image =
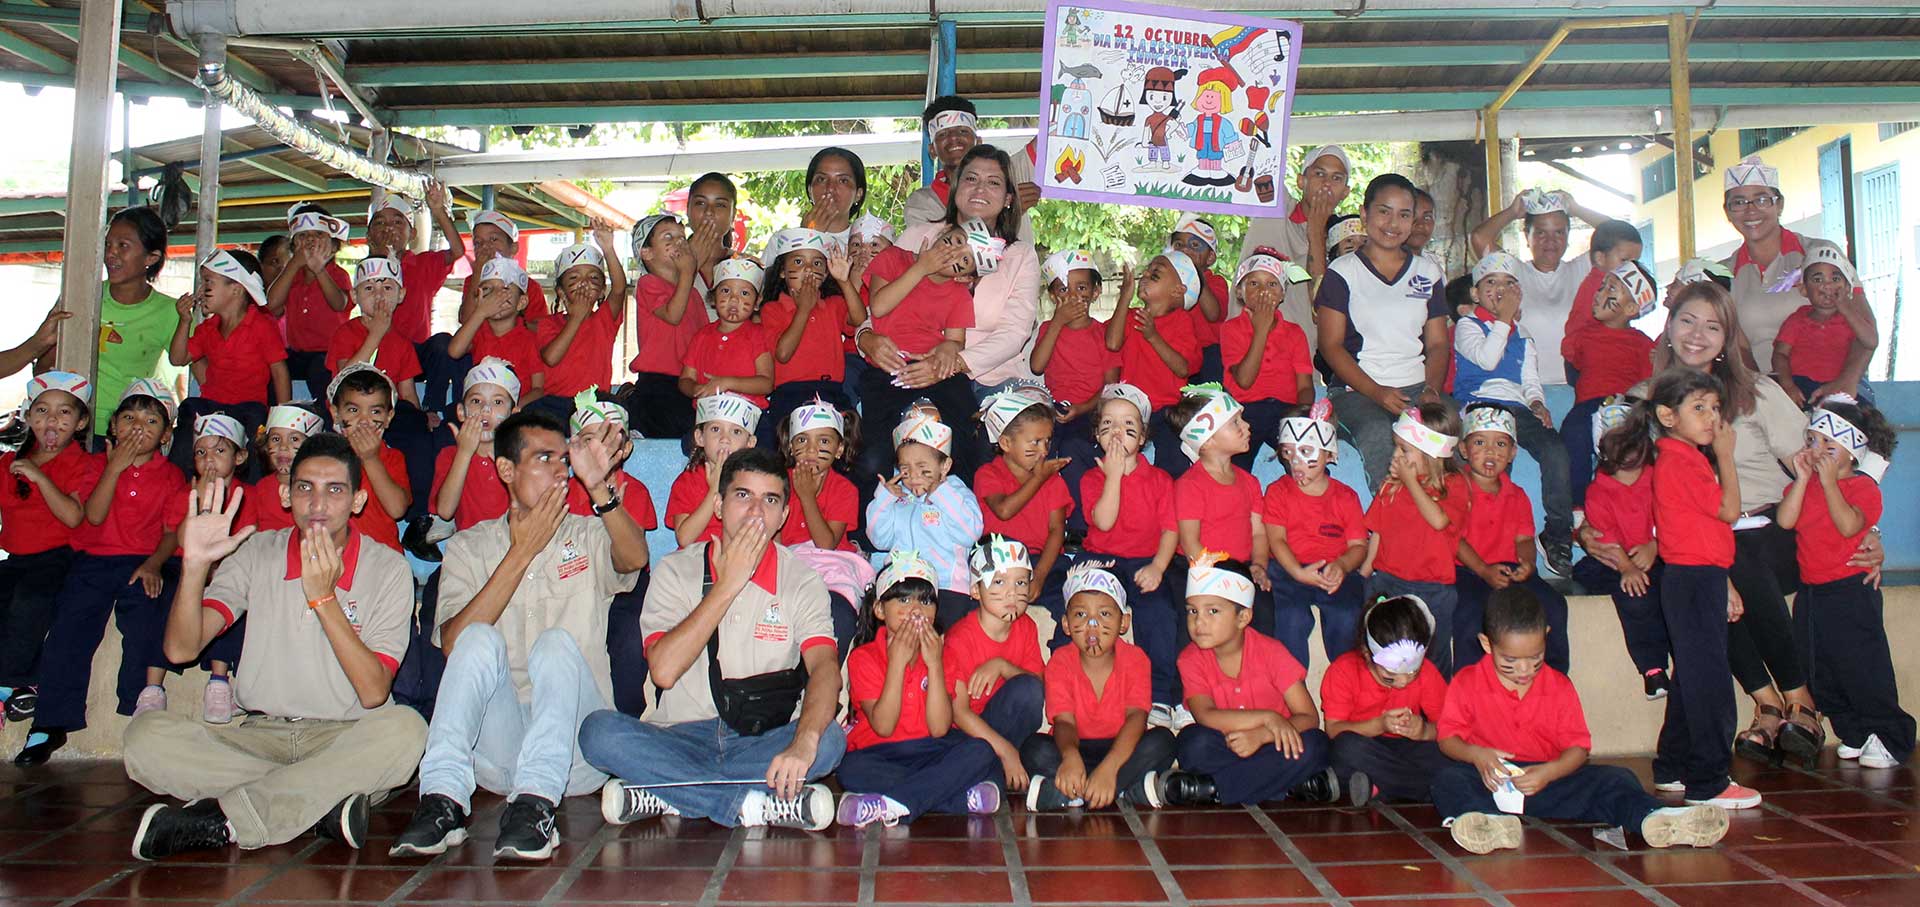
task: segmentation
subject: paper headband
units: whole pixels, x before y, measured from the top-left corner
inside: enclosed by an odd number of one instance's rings
[[[1207,551],[1189,566],[1186,598],[1211,595],[1226,599],[1241,607],[1252,607],[1255,595],[1255,585],[1250,579],[1228,570],[1215,568],[1213,564],[1225,559],[1219,552]]]
[[[353,284],[356,288],[369,282],[382,279],[391,280],[404,287],[404,280],[398,261],[392,258],[381,256],[371,256],[361,261],[356,267]]]
[[[1475,285],[1488,276],[1498,273],[1517,278],[1523,265],[1515,255],[1496,249],[1482,256],[1472,269],[1472,281]]]
[[[279,428],[293,431],[310,436],[322,430],[324,422],[318,415],[300,407],[282,404],[273,406],[269,411],[265,427],[269,430]]]
[[[164,407],[170,423],[176,416],[177,402],[172,391],[161,381],[148,377],[134,379],[128,384],[120,396],[120,402],[123,403],[133,396],[147,396],[158,400]]]
[[[793,410],[789,415],[787,423],[789,440],[796,438],[803,432],[821,428],[830,428],[844,437],[845,425],[844,417],[836,407],[816,396],[812,401]]]
[[[750,284],[759,295],[765,283],[765,269],[758,263],[749,258],[737,257],[722,260],[714,266],[713,285],[717,287],[721,283],[727,280],[738,280]]]
[[[1825,264],[1835,267],[1850,284],[1859,284],[1856,269],[1839,246],[1832,243],[1810,241],[1806,243],[1804,262],[1800,270],[1803,282],[1806,269],[1816,264]]]
[[[890,222],[871,213],[866,213],[853,223],[850,232],[850,238],[858,237],[866,241],[877,239],[884,239],[891,243],[896,237],[895,228]]]
[[[1723,181],[1723,192],[1745,186],[1761,186],[1775,189],[1779,189],[1779,172],[1777,168],[1767,165],[1756,155],[1750,155],[1725,171]]]
[[[497,256],[482,265],[479,274],[479,281],[500,280],[503,284],[512,286],[523,292],[527,289],[528,274],[515,260],[502,256]]]
[[[1637,317],[1643,316],[1651,312],[1654,308],[1657,292],[1652,282],[1636,262],[1628,261],[1613,270],[1610,274],[1621,282],[1627,289],[1637,308]]]
[[[196,418],[194,429],[196,441],[210,435],[226,439],[242,450],[246,449],[245,429],[240,422],[230,416],[218,412]]]
[[[1164,258],[1175,271],[1184,288],[1183,304],[1185,308],[1191,309],[1197,304],[1202,287],[1201,279],[1196,265],[1190,257],[1184,252],[1168,247],[1161,252],[1159,257]]]
[[[1696,258],[1688,261],[1676,274],[1674,280],[1680,284],[1710,281],[1715,277],[1728,281],[1732,279],[1732,272],[1724,264],[1713,260]]]
[[[1098,272],[1098,267],[1089,253],[1081,249],[1072,249],[1054,253],[1047,258],[1043,265],[1043,276],[1048,286],[1054,281],[1066,282],[1071,272],[1075,270],[1090,270]]]
[[[977,117],[973,114],[958,110],[947,110],[936,114],[927,121],[927,131],[929,136],[936,136],[947,129],[956,128],[965,128],[970,130],[977,131]]]
[[[603,423],[613,423],[624,427],[630,424],[628,414],[625,408],[619,404],[600,400],[592,388],[582,391],[573,398],[575,409],[569,420],[571,430],[577,433],[588,427]]]
[[[938,588],[939,583],[935,568],[916,551],[909,549],[896,549],[888,554],[886,563],[876,579],[875,588],[878,595],[883,598],[894,587],[907,579],[921,579]]]
[[[800,227],[781,230],[770,237],[763,251],[762,267],[771,269],[780,256],[797,251],[815,251],[826,257],[831,253],[833,242],[827,234],[808,228]]]
[[[992,235],[991,229],[985,221],[977,217],[965,220],[959,225],[973,254],[973,258],[978,275],[984,276],[996,271],[1005,255],[1006,241]]]
[[[1485,431],[1502,433],[1511,438],[1517,438],[1517,421],[1514,414],[1502,407],[1490,405],[1470,408],[1463,413],[1464,419],[1463,436]]]
[[[370,221],[376,215],[385,210],[395,210],[405,217],[411,219],[415,209],[399,195],[393,192],[386,192],[380,202],[370,206],[368,216]]]
[[[554,273],[556,281],[576,266],[589,266],[599,271],[604,275],[606,271],[604,253],[593,243],[582,242],[571,245],[560,253],[556,258],[554,266]]]
[[[1366,235],[1364,222],[1360,217],[1350,216],[1332,223],[1328,228],[1327,237],[1327,246],[1329,253],[1345,240],[1353,237]]]
[[[743,396],[730,392],[722,392],[698,398],[696,402],[696,425],[716,420],[737,424],[749,432],[754,432],[763,413],[755,403]]]
[[[1150,400],[1144,392],[1134,385],[1122,382],[1104,385],[1100,394],[1100,400],[1123,400],[1134,405],[1138,412],[1143,425],[1153,411]]]
[[[1391,674],[1416,674],[1421,668],[1428,648],[1410,640],[1398,640],[1385,646],[1380,645],[1370,634],[1363,632],[1372,661]],[[1406,595],[1402,597],[1412,602],[1424,617],[1431,634],[1436,622],[1429,607],[1420,596]],[[1367,608],[1368,615],[1373,609],[1389,599],[1380,599]],[[1362,616],[1362,627],[1366,627],[1366,615]]]
[[[1545,190],[1538,188],[1531,188],[1522,193],[1522,203],[1527,214],[1536,216],[1546,214],[1567,212],[1565,194],[1556,190]]]
[[[333,400],[337,395],[341,384],[351,375],[362,372],[371,372],[379,376],[386,385],[389,392],[390,399],[398,395],[392,379],[376,366],[368,362],[354,362],[346,365],[338,372],[328,386],[327,395],[329,400]]]
[[[496,357],[487,357],[470,369],[465,376],[462,388],[462,397],[477,385],[490,384],[504,389],[511,400],[517,403],[522,389],[522,385],[509,363]]]
[[[505,215],[496,210],[482,210],[473,214],[470,219],[470,230],[484,224],[490,225],[502,231],[512,243],[517,243],[519,238],[519,228]]]
[[[309,232],[318,232],[326,234],[332,239],[343,240],[348,239],[350,229],[346,221],[314,211],[307,211],[293,216],[289,221],[289,235],[294,236]]]
[[[36,375],[28,381],[26,388],[26,400],[28,405],[44,392],[51,390],[63,391],[77,398],[81,403],[90,405],[93,393],[93,384],[84,376],[67,371],[50,370]]]
[[[1458,442],[1457,438],[1442,433],[1427,426],[1421,421],[1417,410],[1409,409],[1401,414],[1393,425],[1393,433],[1427,455],[1439,458],[1444,458],[1451,455]]]
[[[212,272],[241,285],[256,305],[265,306],[267,301],[264,283],[259,273],[246,269],[227,250],[217,250],[208,256],[201,264],[202,269]]]
[[[1235,275],[1234,284],[1238,287],[1251,273],[1262,272],[1270,274],[1280,281],[1283,286],[1306,282],[1311,279],[1311,275],[1303,268],[1282,257],[1262,252],[1255,252],[1240,263]]]
[[[1216,232],[1212,225],[1196,215],[1190,214],[1183,214],[1173,228],[1172,233],[1189,233],[1199,238],[1211,249],[1217,248]]]
[[[1114,561],[1092,560],[1082,560],[1068,570],[1062,590],[1063,600],[1069,602],[1077,595],[1083,592],[1094,592],[1108,596],[1119,606],[1123,613],[1131,613],[1125,587],[1110,570],[1114,565]]]
[[[1199,450],[1210,438],[1228,425],[1243,406],[1218,383],[1184,386],[1181,391],[1183,396],[1203,396],[1207,401],[1181,429],[1178,436],[1182,450],[1189,459],[1197,462],[1200,458]]]
[[[952,429],[932,415],[916,412],[908,415],[894,428],[892,441],[896,449],[909,442],[920,443],[935,449],[944,455],[952,455]]]
[[[1808,429],[1829,438],[1847,448],[1857,461],[1862,453],[1867,450],[1867,436],[1863,431],[1833,411],[1823,408],[1817,408],[1813,412]]]
[[[1326,453],[1330,456],[1337,453],[1336,430],[1332,416],[1332,407],[1329,399],[1323,398],[1314,402],[1306,417],[1288,417],[1281,420],[1278,438],[1281,444],[1291,444],[1297,447]]]
[[[644,217],[639,220],[630,234],[634,261],[641,272],[647,274],[648,270],[641,255],[642,250],[646,248],[652,234],[659,225],[666,222],[679,223],[678,219],[670,214],[657,214]]]
[[[969,561],[974,581],[984,585],[990,584],[997,573],[1012,569],[1032,569],[1029,552],[1025,544],[996,533],[992,533],[983,538],[972,550]]]
[[[983,403],[981,417],[989,442],[997,442],[1008,427],[1019,414],[1036,405],[1051,407],[1053,402],[1051,397],[1044,387],[1032,385],[1018,385],[989,395]]]

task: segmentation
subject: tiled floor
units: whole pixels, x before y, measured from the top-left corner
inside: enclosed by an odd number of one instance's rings
[[[1612,907],[1633,904],[1759,907],[1813,904],[1861,906],[1920,904],[1920,772],[1832,766],[1811,773],[1740,766],[1741,778],[1769,795],[1764,808],[1737,815],[1727,841],[1714,850],[1620,851],[1596,840],[1587,826],[1531,824],[1521,852],[1474,858],[1453,845],[1430,807],[1347,809],[1272,808],[1034,816],[1018,810],[988,818],[930,817],[909,827],[864,832],[731,832],[704,822],[665,820],[612,829],[601,824],[593,797],[568,802],[560,823],[565,842],[550,865],[495,867],[490,852],[500,801],[483,797],[469,844],[434,861],[391,861],[384,849],[411,813],[410,794],[377,810],[371,848],[358,852],[310,838],[252,853],[206,854],[145,865],[128,856],[130,833],[150,795],[125,779],[116,763],[63,763],[31,774],[0,768],[0,907],[78,905],[388,904],[442,902],[473,904],[995,904],[1382,904]],[[1645,760],[1624,762],[1645,775]]]

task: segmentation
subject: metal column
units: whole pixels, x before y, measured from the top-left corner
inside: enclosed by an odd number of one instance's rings
[[[122,0],[85,0],[80,9],[81,19],[74,77],[74,114],[67,201],[66,230],[63,239],[62,307],[73,315],[59,325],[56,367],[96,379],[108,162],[122,10]]]
[[[1674,163],[1676,172],[1679,261],[1685,263],[1695,256],[1695,170],[1690,98],[1690,72],[1687,58],[1691,32],[1687,16],[1674,12],[1668,19],[1668,41],[1674,137]]]
[[[935,97],[955,94],[957,90],[956,22],[950,20],[941,20],[932,34],[927,101],[929,105]],[[923,139],[921,176],[923,186],[931,185],[935,177],[937,167],[932,150],[933,135],[923,126]]]
[[[221,122],[224,105],[209,97],[205,105],[199,170],[200,186],[196,206],[196,235],[195,280],[198,287],[199,274],[198,263],[204,261],[215,249],[218,228],[219,182],[223,144]],[[194,40],[200,51],[200,66],[203,73],[214,67],[224,71],[226,63],[226,39],[223,35],[204,34],[195,36]]]

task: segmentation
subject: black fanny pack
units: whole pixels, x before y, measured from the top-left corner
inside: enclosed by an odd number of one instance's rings
[[[733,679],[723,678],[718,663],[719,627],[707,643],[709,686],[718,716],[727,726],[742,736],[759,736],[790,722],[805,690],[809,677],[803,666],[797,664],[792,668]],[[711,561],[705,567],[702,598],[710,591],[713,581]]]

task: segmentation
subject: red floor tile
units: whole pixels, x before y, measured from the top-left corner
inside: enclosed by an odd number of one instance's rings
[[[1569,892],[1514,893],[1504,895],[1513,907],[1644,907],[1653,902],[1631,889]]]
[[[864,842],[858,839],[820,838],[780,838],[746,841],[740,846],[735,866],[743,868],[857,868],[861,865]]]
[[[666,869],[643,872],[627,871],[612,872],[595,870],[584,871],[564,893],[563,902],[571,904],[592,902],[681,901],[691,902],[700,900],[712,877],[711,869]]]
[[[84,864],[48,865],[10,864],[0,868],[0,897],[25,898],[65,898],[77,895],[116,874],[120,864]]]
[[[1865,842],[1899,841],[1920,842],[1920,818],[1913,813],[1891,813],[1885,814],[1821,818],[1809,820],[1849,838]]]
[[[1131,867],[1145,865],[1145,857],[1137,842],[1131,839],[1103,838],[1069,839],[1060,840],[1023,838],[1016,843],[1024,865],[1045,867],[1056,866],[1084,867],[1103,866]]]
[[[1142,816],[1142,822],[1148,835],[1156,838],[1180,836],[1249,836],[1264,837],[1268,834],[1253,816],[1241,810],[1225,811],[1158,813]]]
[[[1490,856],[1463,861],[1465,868],[1488,886],[1498,891],[1516,891],[1619,886],[1623,883],[1586,858],[1577,856],[1553,857],[1515,855],[1511,856]]]
[[[98,894],[104,896],[158,899],[165,898],[207,898],[218,900],[232,897],[266,877],[270,870],[257,868],[183,866],[156,864],[140,866],[136,872],[115,882]]]
[[[1896,863],[1859,848],[1836,844],[1799,847],[1758,848],[1742,851],[1745,856],[1788,878],[1799,879],[1881,875],[1903,872],[1911,873],[1915,870],[1910,864]]]
[[[1828,881],[1808,883],[1811,888],[1850,907],[1909,907],[1920,902],[1920,879],[1863,880]]]
[[[1723,841],[1723,846],[1736,847],[1756,847],[1786,844],[1804,844],[1831,843],[1837,840],[1835,836],[1797,819],[1761,813],[1756,810],[1743,810],[1732,815],[1728,834]]]
[[[1364,832],[1396,832],[1399,828],[1390,819],[1376,811],[1368,810],[1301,810],[1276,812],[1268,814],[1277,828],[1290,835],[1355,833]]]
[[[1736,882],[1763,879],[1765,874],[1737,862],[1717,851],[1660,851],[1624,855],[1614,860],[1614,866],[1651,885]]]
[[[1790,888],[1776,884],[1757,884],[1753,885],[1720,885],[1665,887],[1657,888],[1658,893],[1673,901],[1681,907],[1728,907],[1736,904],[1740,907],[1802,907],[1823,903],[1797,892]],[[1842,901],[1850,907],[1857,907],[1856,902]]]
[[[591,864],[590,868],[609,869],[648,869],[674,867],[712,868],[727,847],[725,841],[617,838],[604,843]]]
[[[857,899],[859,884],[859,873],[842,871],[753,870],[735,870],[726,877],[720,896],[722,900],[787,904],[810,903],[844,903]]]
[[[379,901],[389,896],[412,877],[414,871],[410,869],[292,869],[275,877],[253,895],[256,900],[338,901],[366,900]]]
[[[1028,870],[1026,876],[1031,899],[1037,903],[1139,901],[1160,901],[1166,898],[1165,889],[1151,871],[1113,869],[1092,871]]]
[[[874,898],[877,902],[958,902],[991,903],[1004,902],[1011,898],[1010,880],[1004,871],[905,871],[881,871],[875,875]]]
[[[879,863],[881,868],[917,866],[997,867],[1005,865],[1001,841],[975,839],[953,840],[920,840],[883,838],[880,844]]]
[[[1174,877],[1186,898],[1193,900],[1220,900],[1258,898],[1288,899],[1317,897],[1320,893],[1305,875],[1296,870],[1279,868],[1215,869],[1175,871]]]
[[[1472,885],[1437,862],[1409,862],[1396,864],[1366,865],[1340,865],[1321,867],[1320,872],[1339,894],[1349,897],[1399,896],[1472,892]]]
[[[1765,800],[1775,807],[1786,810],[1796,815],[1815,816],[1831,816],[1886,812],[1899,808],[1883,799],[1856,791],[1835,790],[1831,791],[1804,791],[1766,795]]]
[[[1290,835],[1289,839],[1309,861],[1316,863],[1335,863],[1369,861],[1422,861],[1434,859],[1421,843],[1404,832],[1352,835]]]
[[[1155,844],[1166,863],[1175,866],[1287,865],[1288,860],[1283,850],[1269,838],[1200,838],[1157,838]],[[1296,844],[1308,839],[1295,838]],[[1050,846],[1053,842],[1046,842],[1043,847]]]

